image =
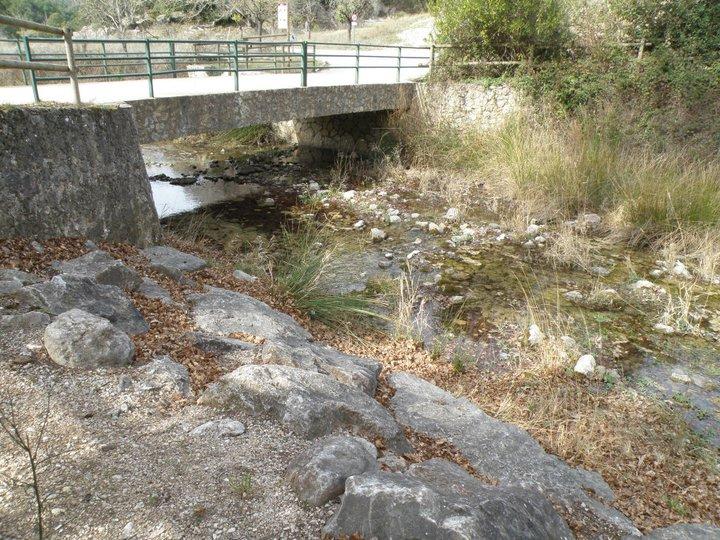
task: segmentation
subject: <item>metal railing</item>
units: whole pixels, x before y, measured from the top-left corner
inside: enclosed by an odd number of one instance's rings
[[[148,95],[154,98],[156,80],[163,78],[177,78],[182,75],[193,76],[200,71],[208,75],[224,74],[233,76],[235,92],[240,89],[240,74],[244,72],[297,73],[300,77],[300,86],[308,86],[308,74],[323,70],[346,70],[354,72],[354,82],[359,85],[361,69],[396,70],[395,80],[400,82],[402,70],[432,66],[435,58],[435,47],[422,47],[352,43],[240,40],[97,39],[73,39],[71,31],[0,15],[0,23],[51,34],[62,37],[24,36],[17,39],[0,39],[0,67],[22,70],[23,83],[31,86],[35,101],[40,102],[38,87],[41,83],[50,83],[70,80],[76,104],[80,103],[79,81],[107,81],[133,79],[147,79]]]
[[[66,65],[44,62],[33,61],[27,37],[25,39],[25,60],[9,60],[0,56],[0,68],[7,68],[29,70],[35,101],[40,101],[37,88],[36,70],[51,71],[67,73],[73,90],[75,104],[81,104],[78,79],[74,58],[73,43],[72,39],[73,31],[67,28],[63,29],[33,22],[0,15],[0,24],[62,36],[60,41],[64,44]],[[18,43],[18,54],[22,53]]]

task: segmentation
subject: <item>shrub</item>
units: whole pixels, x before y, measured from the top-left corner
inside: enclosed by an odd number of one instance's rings
[[[568,24],[559,0],[431,0],[430,7],[436,18],[436,28],[439,41],[461,46],[473,57],[483,59],[551,58],[560,55],[564,50],[568,41]]]

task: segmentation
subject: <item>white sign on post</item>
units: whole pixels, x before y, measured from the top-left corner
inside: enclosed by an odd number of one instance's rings
[[[358,17],[357,14],[352,14],[351,19],[351,25],[353,26],[357,26]]]
[[[288,30],[288,3],[279,3],[277,9],[277,28],[280,30]]]

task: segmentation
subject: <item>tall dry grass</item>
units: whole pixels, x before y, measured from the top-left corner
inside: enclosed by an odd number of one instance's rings
[[[509,208],[525,216],[549,220],[574,218],[578,213],[591,211],[607,215],[612,230],[640,242],[649,242],[683,227],[697,228],[713,228],[720,224],[720,159],[689,157],[682,148],[668,149],[661,153],[624,138],[614,116],[600,112],[572,118],[558,119],[549,115],[524,113],[510,119],[500,128],[490,131],[463,130],[428,124],[417,111],[408,116],[396,118],[394,125],[403,144],[403,157],[413,165],[443,173],[434,176],[434,182],[426,188],[436,193],[465,191],[466,196],[478,191],[507,199]]]

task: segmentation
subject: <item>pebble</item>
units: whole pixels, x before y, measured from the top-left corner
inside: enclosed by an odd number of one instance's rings
[[[460,218],[460,213],[458,209],[453,207],[447,210],[444,216],[446,220],[451,221],[456,221]]]
[[[389,215],[388,218],[388,222],[392,224],[398,223],[401,221],[401,217],[398,215]]]
[[[590,269],[590,272],[594,275],[601,276],[599,277],[604,277],[608,276],[611,272],[611,270],[602,266],[595,266]]]
[[[527,235],[533,236],[537,234],[540,230],[540,226],[536,224],[530,224],[525,231]]]
[[[390,252],[388,252],[384,254],[384,257],[389,260],[392,260],[394,258],[394,254]]]
[[[364,228],[365,226],[365,221],[363,220],[359,220],[353,224],[353,228],[356,230],[360,230]]]
[[[432,233],[440,234],[444,233],[445,229],[445,226],[441,224],[440,225],[433,222],[429,222],[431,223],[428,223],[428,231]]]
[[[543,341],[544,335],[537,324],[531,324],[529,328],[528,335],[528,340],[529,344],[533,346],[537,345]]]
[[[379,242],[386,239],[388,237],[387,236],[386,232],[381,229],[377,228],[372,228],[371,231],[371,238],[373,242]]]
[[[406,259],[409,260],[413,259],[415,257],[422,252],[419,251],[421,250],[414,250],[407,254]]]
[[[691,279],[692,276],[686,266],[680,261],[676,261],[671,272],[674,276],[680,277],[684,279]]]
[[[675,329],[671,326],[662,323],[658,323],[653,326],[653,328],[657,331],[669,335],[675,333]]]
[[[647,280],[638,280],[633,284],[633,288],[638,289],[650,289],[654,288],[655,285],[651,282]]]
[[[583,375],[588,376],[592,375],[595,371],[596,363],[594,356],[589,354],[581,356],[576,363],[574,367],[574,371]]]
[[[682,369],[674,369],[670,375],[670,379],[676,382],[687,384],[690,384],[692,381],[691,377]]]
[[[356,191],[354,190],[349,190],[342,193],[342,197],[343,199],[348,201],[354,199],[356,195]]]
[[[564,294],[564,296],[566,299],[571,301],[578,302],[583,300],[583,294],[579,291],[569,291]]]

